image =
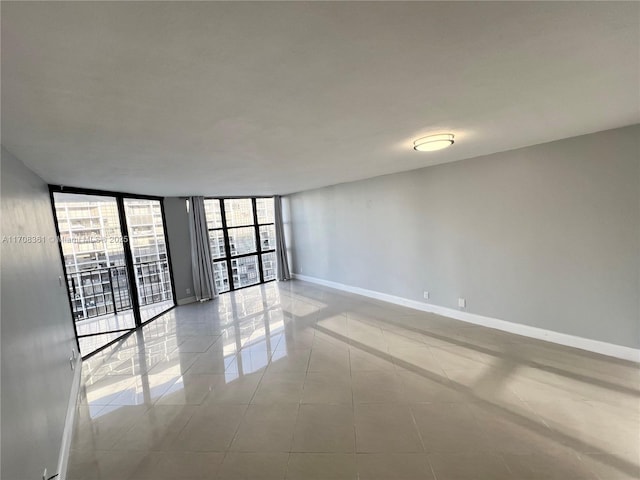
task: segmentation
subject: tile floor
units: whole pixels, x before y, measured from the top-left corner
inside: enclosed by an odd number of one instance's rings
[[[224,295],[214,302],[179,307],[85,363],[68,476],[69,480],[218,479],[287,479],[436,480],[569,479],[616,480],[640,478],[640,391],[638,365],[472,325],[297,281],[263,285]]]
[[[91,335],[79,339],[81,355],[85,356],[98,349],[113,340],[122,336],[123,332],[111,333],[107,333],[100,335],[94,335],[99,332],[107,332],[117,330],[122,330],[135,328],[135,322],[133,310],[127,310],[114,314],[109,314],[83,320],[76,321],[76,331],[79,336],[86,335]],[[144,322],[153,317],[158,315],[174,306],[173,301],[166,301],[143,306],[140,309],[142,321]]]

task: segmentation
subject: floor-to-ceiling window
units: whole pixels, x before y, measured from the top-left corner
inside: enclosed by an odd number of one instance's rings
[[[129,236],[129,244],[131,251],[142,323],[173,306],[173,296],[166,240],[164,233],[161,202],[157,200],[138,198],[124,198],[124,204],[125,214]]]
[[[85,190],[51,187],[53,204],[74,324],[81,353],[86,356],[174,306],[174,299],[161,202],[158,198],[126,196],[122,194]]]
[[[205,199],[205,211],[207,219],[216,287],[220,293],[275,280],[275,235],[273,198],[254,197],[252,198],[215,198]]]

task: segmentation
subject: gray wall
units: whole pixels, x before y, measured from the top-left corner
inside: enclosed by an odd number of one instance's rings
[[[188,215],[186,211],[185,199],[177,197],[166,197],[164,200],[164,205],[166,224],[169,246],[171,254],[172,268],[177,302],[193,296],[193,280],[191,264],[191,257]],[[187,293],[187,288],[192,293]]]
[[[628,127],[417,170],[290,195],[293,236],[293,272],[420,301],[424,290],[430,291],[432,304],[456,309],[458,296],[467,298],[467,311],[495,318],[631,347],[640,347],[640,125]]]
[[[55,240],[55,232],[47,184],[2,148],[1,169],[1,202],[3,243],[1,249],[1,443],[2,457],[1,476],[3,480],[41,479],[45,466],[50,476],[56,472],[73,376],[69,361],[71,351],[76,346],[69,305],[65,287],[58,284],[63,272],[58,246]],[[11,235],[45,236],[45,243],[17,243],[5,240]]]

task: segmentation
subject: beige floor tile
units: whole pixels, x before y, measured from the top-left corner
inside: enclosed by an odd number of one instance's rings
[[[175,479],[186,480],[194,480],[213,479],[218,478],[217,474],[224,458],[224,453],[198,452],[163,452],[151,454],[158,458],[150,467],[137,469],[132,475],[135,479],[161,479],[171,480]]]
[[[291,453],[286,476],[286,480],[357,480],[357,471],[355,458],[354,454],[301,453],[300,453]]]
[[[521,367],[511,380],[510,387],[517,395],[525,401],[534,402],[544,402],[551,398],[566,400],[594,400],[609,404],[615,407],[628,408],[640,413],[640,385],[635,389],[632,383],[621,385],[616,381],[608,381],[595,378],[591,378],[556,369],[548,369],[532,367]]]
[[[329,315],[317,321],[316,326],[317,329],[328,334],[334,333],[338,336],[348,336],[347,320],[347,316],[343,314],[337,314],[335,315]]]
[[[612,454],[581,454],[580,457],[585,466],[596,475],[599,480],[636,480],[640,478],[640,458],[629,461]]]
[[[300,406],[294,432],[292,450],[294,452],[334,452],[349,453],[355,451],[354,415],[352,406],[313,404],[304,404]]]
[[[445,373],[441,366],[441,362],[438,362],[432,353],[430,347],[425,346],[423,347],[413,347],[391,348],[389,351],[393,359],[394,363],[399,371],[409,371],[427,376],[431,378],[447,378]]]
[[[188,373],[179,377],[161,397],[157,400],[156,405],[200,405],[214,387],[218,381],[219,376],[207,374],[203,375],[193,375]]]
[[[439,347],[430,347],[431,352],[442,369],[446,371],[470,368],[474,368],[479,364],[493,365],[498,364],[503,360],[498,354],[492,354],[491,351],[484,348],[475,347],[475,345],[470,345],[467,347],[461,346]]]
[[[347,335],[338,331],[328,329],[323,327],[321,323],[315,322],[312,327],[314,331],[314,338],[311,347],[313,349],[321,349],[334,348],[342,350],[347,349],[349,345],[349,339]]]
[[[353,400],[352,383],[351,376],[329,372],[309,372],[305,378],[302,396],[302,403],[342,404],[347,404],[351,405]]]
[[[249,405],[245,415],[230,448],[232,451],[249,452],[290,452],[298,411],[299,404],[293,403],[290,404]]]
[[[285,477],[289,455],[288,453],[256,453],[228,452],[225,457],[216,477],[217,480],[283,480]]]
[[[118,452],[103,450],[94,450],[80,454],[72,451],[67,477],[70,480],[119,480],[128,479],[138,472],[144,473],[157,460],[149,454],[138,451],[134,453],[125,451]]]
[[[597,480],[596,476],[578,456],[575,452],[567,451],[561,451],[556,454],[545,454],[541,453],[527,454],[504,454],[503,457],[514,478],[525,480]]]
[[[255,393],[263,374],[253,374],[240,376],[233,373],[225,375],[217,375],[216,380],[204,401],[204,404],[249,404]]]
[[[152,405],[169,390],[172,386],[180,377],[179,375],[163,374],[142,374],[136,377],[135,381],[110,403],[110,405]]]
[[[347,335],[350,344],[375,350],[384,352],[388,352],[388,340],[385,336],[380,328],[362,322],[350,321],[348,325],[348,331]]]
[[[196,355],[189,369],[184,372],[188,371],[189,374],[222,374],[228,371],[237,371],[237,362],[234,354],[230,355],[225,355],[223,351],[214,350],[199,354],[188,354],[191,355]]]
[[[564,400],[562,401],[534,402],[529,403],[534,412],[545,422],[556,435],[562,443],[582,453],[607,453],[614,454],[628,462],[637,462],[640,445],[640,418],[625,409],[617,409],[607,404],[589,401],[578,401]]]
[[[156,405],[150,409],[136,421],[132,422],[131,427],[111,446],[112,450],[128,451],[143,450],[151,451],[156,450],[168,450],[196,411],[196,406],[178,405]]]
[[[409,371],[404,371],[400,370],[398,375],[402,383],[405,401],[409,403],[438,402],[466,402],[474,400],[473,396],[465,393],[464,389],[457,388],[456,384],[450,381],[446,378],[438,377],[431,375],[423,375]]]
[[[214,343],[219,337],[217,336],[196,336],[192,337],[188,337],[181,339],[183,340],[178,346],[178,350],[184,353],[188,352],[192,352],[199,353],[207,351]]]
[[[397,349],[408,348],[423,347],[427,344],[422,340],[424,336],[416,333],[410,330],[402,330],[398,329],[394,331],[384,330],[384,337],[390,349]]]
[[[245,374],[260,373],[264,372],[267,368],[270,362],[271,353],[261,345],[258,349],[254,345],[248,350],[243,348],[236,356],[237,367],[237,371]]]
[[[105,406],[111,403],[126,390],[133,385],[138,377],[137,375],[111,375],[94,379],[89,383],[87,382],[81,386],[78,403],[81,405],[90,405],[92,406],[101,405]]]
[[[265,372],[269,374],[278,373],[300,373],[305,374],[308,368],[309,360],[311,353],[311,349],[303,348],[305,349],[289,349],[285,351],[275,351],[270,362]]]
[[[475,419],[468,404],[462,403],[434,403],[412,405],[411,410],[415,418],[426,452],[442,452],[453,453],[486,451],[492,448],[480,426]]]
[[[356,439],[356,451],[360,453],[395,453],[400,452],[415,453],[424,451],[419,435],[409,408],[404,406],[380,404],[369,404],[365,405],[357,405],[355,411]]]
[[[313,329],[303,329],[289,328],[289,323],[285,328],[285,332],[283,332],[283,337],[274,350],[275,351],[311,350],[314,338],[314,333]]]
[[[497,455],[482,453],[459,453],[453,454],[435,453],[428,455],[429,462],[438,480],[521,480],[513,475],[508,469],[503,458]]]
[[[343,348],[329,347],[331,348],[312,348],[308,369],[309,372],[333,372],[348,373],[350,369],[349,351],[347,347]]]
[[[243,405],[207,405],[198,407],[187,424],[182,430],[170,447],[171,450],[196,452],[200,451],[225,452],[229,447],[242,420],[247,406]]]
[[[425,454],[387,453],[378,453],[360,454],[355,455],[358,469],[359,480],[431,480],[435,479],[431,470],[429,463]]]
[[[175,375],[181,375],[187,372],[196,361],[200,358],[201,354],[188,352],[183,353],[178,351],[174,353],[168,354],[156,362],[153,367],[148,370],[148,374]],[[202,372],[206,374],[211,372]]]
[[[563,449],[563,439],[546,425],[528,406],[524,405],[520,408],[504,408],[488,402],[471,403],[468,406],[479,425],[482,432],[492,449],[498,452],[518,453],[557,452]]]
[[[352,372],[353,394],[354,403],[402,403],[407,401],[404,389],[404,384],[400,376],[396,373],[361,371]]]
[[[301,398],[304,384],[304,378],[294,376],[284,373],[272,373],[263,377],[256,391],[251,403],[256,404],[263,404],[286,403],[299,402]]]
[[[138,406],[105,406],[97,412],[95,417],[90,420],[83,422],[76,422],[72,442],[72,448],[79,450],[107,450],[113,447],[121,438],[124,433],[131,428],[132,424],[142,417],[149,408],[145,405]]]
[[[75,480],[228,479],[321,479],[438,480],[557,480],[626,480],[640,478],[640,368],[635,364],[490,329],[293,280],[245,289],[206,303],[179,307],[144,327],[141,333],[83,362],[81,400],[77,410],[68,479]]]
[[[521,399],[515,392],[513,388],[514,383],[523,367],[513,362],[507,361],[491,365],[479,364],[474,367],[469,367],[462,369],[447,369],[446,373],[451,382],[458,387],[458,389],[476,400],[484,400],[500,404],[521,403]]]
[[[350,356],[351,372],[360,371],[389,372],[396,372],[397,370],[392,356],[388,353],[369,350],[365,350],[352,346],[350,348]]]

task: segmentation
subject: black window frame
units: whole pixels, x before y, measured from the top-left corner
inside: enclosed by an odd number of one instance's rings
[[[220,211],[221,227],[208,228],[208,232],[217,231],[222,231],[224,241],[225,257],[214,258],[213,251],[211,260],[215,270],[215,264],[225,262],[227,267],[227,277],[229,289],[219,293],[226,293],[271,282],[276,280],[276,278],[265,280],[264,276],[263,255],[270,253],[275,253],[276,248],[264,249],[263,250],[260,237],[260,227],[267,226],[273,226],[275,234],[275,211],[273,222],[259,223],[257,212],[257,199],[271,199],[275,201],[273,196],[254,196],[250,197],[205,197],[205,202],[210,201],[218,201]],[[257,258],[259,277],[259,281],[254,284],[242,286],[236,286],[233,277],[233,260],[254,256]],[[227,222],[225,206],[225,200],[247,200],[251,200],[253,224],[228,226]],[[232,255],[229,237],[229,231],[244,228],[253,228],[256,250],[252,252]],[[209,242],[212,236],[209,232]],[[209,218],[206,223],[209,224]]]
[[[111,333],[121,333],[121,335],[87,354],[81,356],[85,360],[100,352],[134,332],[139,331],[144,327],[176,307],[177,302],[170,248],[168,239],[167,226],[164,204],[164,198],[158,196],[76,187],[48,184],[50,201],[57,238],[61,238],[57,213],[55,203],[54,193],[65,193],[85,195],[113,197],[116,201],[118,210],[118,217],[121,235],[130,237],[124,201],[128,199],[145,199],[159,202],[163,226],[163,232],[166,243],[166,255],[168,266],[173,305],[166,310],[148,319],[143,320],[141,316],[141,306],[139,302],[139,294],[135,278],[135,267],[133,251],[129,242],[125,243],[123,250],[126,260],[124,267],[131,293],[130,295],[131,307],[134,318],[134,327],[93,334],[78,335],[76,321],[73,314],[74,310],[74,301],[68,287],[66,289],[78,351],[82,354],[80,347],[80,338]],[[69,278],[62,243],[58,242],[59,252],[65,279]]]

